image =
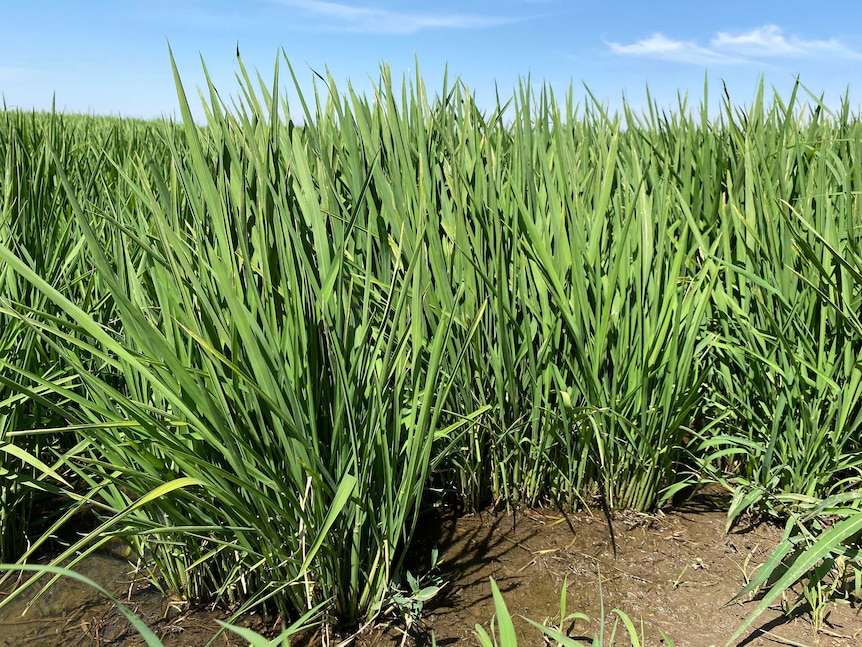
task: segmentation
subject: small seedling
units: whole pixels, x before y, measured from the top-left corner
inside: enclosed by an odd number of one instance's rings
[[[405,573],[406,584],[398,578],[391,583],[389,595],[379,603],[378,608],[382,610],[382,615],[386,616],[395,613],[404,621],[405,627],[408,632],[421,621],[426,603],[433,599],[445,588],[446,584],[436,572],[438,565],[438,550],[435,546],[431,553],[431,563],[428,573],[418,577],[409,572]]]
[[[677,589],[681,586],[683,578],[687,570],[688,566],[685,566],[680,573],[676,579],[673,583],[673,589]]]

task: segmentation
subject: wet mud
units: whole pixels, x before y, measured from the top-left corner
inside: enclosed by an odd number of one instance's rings
[[[606,646],[619,608],[643,634],[643,645],[665,645],[664,634],[679,647],[722,646],[757,603],[751,599],[727,605],[781,539],[781,529],[768,523],[724,533],[725,513],[704,503],[657,515],[615,514],[612,523],[600,512],[566,515],[554,510],[533,510],[510,514],[487,511],[458,517],[440,515],[424,520],[410,561],[417,566],[428,563],[432,546],[439,546],[440,564],[436,573],[448,584],[426,607],[407,637],[395,616],[351,639],[353,645],[427,645],[434,639],[437,645],[475,644],[474,625],[489,626],[494,610],[489,578],[494,577],[512,614],[520,645],[545,645],[544,639],[521,616],[560,627],[560,594],[566,583],[566,613],[583,613],[593,620],[562,623],[564,632],[588,645],[603,616]],[[117,610],[93,590],[75,582],[61,582],[22,617],[23,601],[0,613],[0,647],[41,646],[139,645],[144,644]],[[194,609],[157,591],[122,555],[107,553],[90,558],[77,570],[106,586],[150,625],[168,647],[206,645],[219,630],[216,620],[227,618],[227,612],[210,609]],[[848,603],[832,603],[824,626],[816,633],[808,616],[787,619],[778,600],[757,620],[737,644],[754,647],[770,645],[807,645],[823,647],[850,647],[862,644],[862,613]],[[273,636],[273,619],[247,615],[242,624]],[[233,647],[246,644],[236,636],[222,633],[212,644]],[[631,644],[622,625],[617,627],[617,645]],[[321,636],[308,636],[294,644],[321,644]],[[344,639],[330,635],[331,645]]]

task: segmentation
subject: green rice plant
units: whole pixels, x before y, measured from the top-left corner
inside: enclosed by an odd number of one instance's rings
[[[34,200],[41,200],[46,188],[39,182],[50,182],[50,170],[46,168],[44,146],[40,146],[39,133],[24,120],[5,115],[1,151],[4,162],[3,180],[0,187],[0,242],[8,246],[15,246],[32,257],[65,260],[53,251],[62,249],[63,236],[54,237],[60,220],[55,205],[32,204],[37,209],[42,206],[46,216],[40,226],[32,216],[31,205]],[[40,488],[39,472],[46,473],[42,446],[52,444],[41,438],[12,442],[14,432],[21,427],[28,427],[32,418],[46,415],[36,401],[29,407],[4,382],[9,379],[8,372],[0,367],[0,487],[0,561],[12,561],[24,552],[38,500],[36,494]],[[0,357],[3,363],[14,361],[32,367],[44,361],[46,371],[50,372],[52,359],[38,344],[34,336],[8,316],[0,312]],[[6,267],[0,265],[0,294],[25,302],[34,303],[38,296],[27,290]]]
[[[504,600],[495,581],[491,578],[491,587],[495,608],[495,614],[491,621],[490,633],[483,627],[477,624],[475,628],[475,635],[481,647],[517,647],[517,640],[512,619]]]
[[[819,379],[808,381],[828,392],[829,397],[814,400],[818,428],[806,430],[806,436],[789,438],[803,447],[813,446],[816,457],[792,455],[783,469],[792,476],[812,483],[792,482],[790,492],[780,475],[773,476],[773,488],[761,498],[779,504],[787,519],[783,540],[735,600],[763,587],[763,597],[729,642],[733,642],[778,596],[786,596],[795,586],[796,598],[787,608],[787,613],[794,613],[807,603],[816,631],[824,620],[828,603],[843,596],[858,602],[862,579],[859,540],[862,535],[862,516],[859,509],[859,484],[862,479],[862,448],[859,443],[859,426],[862,421],[859,386],[862,361],[859,354],[862,341],[862,319],[859,315],[859,301],[862,296],[862,236],[855,222],[855,197],[845,192],[858,181],[860,175],[846,164],[858,152],[853,148],[841,150],[849,142],[824,140],[814,156],[829,161],[828,166],[818,165],[819,192],[795,203],[785,200],[782,220],[799,256],[799,276],[819,315],[831,326],[821,325],[816,349],[807,349],[805,369]],[[784,434],[774,433],[766,454],[779,453],[788,444]],[[737,509],[757,501],[751,494],[736,497]],[[838,183],[843,190],[831,192],[822,188]],[[799,390],[806,395],[811,391],[802,386]],[[807,415],[808,407],[799,407]]]
[[[487,303],[473,347],[466,357],[452,393],[461,401],[493,405],[482,425],[475,426],[451,458],[455,472],[468,477],[471,501],[492,500],[531,505],[551,499],[570,506],[600,491],[615,505],[649,507],[659,502],[659,492],[679,485],[674,472],[682,455],[682,438],[696,414],[709,341],[698,334],[709,303],[708,294],[715,271],[710,262],[689,270],[698,248],[688,229],[689,209],[664,171],[648,134],[620,134],[613,145],[605,133],[609,119],[598,105],[588,106],[581,118],[569,95],[562,109],[549,89],[535,95],[525,86],[521,94],[484,117],[456,86],[433,111],[427,146],[437,158],[427,175],[439,178],[437,196],[445,254],[433,268],[444,296],[449,283],[466,284],[471,309]],[[651,267],[654,252],[638,255],[655,242],[668,248],[655,254],[661,269]],[[630,190],[620,190],[616,171],[629,176]],[[515,114],[511,128],[502,123],[505,109]],[[635,259],[644,264],[636,280],[630,264]],[[605,218],[601,209],[626,216]],[[628,321],[646,310],[647,320]],[[632,148],[620,156],[620,142]],[[569,299],[568,309],[559,306],[559,299]],[[416,148],[426,150],[425,138]],[[614,365],[630,367],[612,372]]]
[[[708,87],[698,113],[681,97],[678,110],[610,113],[593,98],[582,106],[525,82],[506,100],[483,112],[464,83],[444,80],[442,93],[429,99],[420,76],[394,83],[386,67],[371,92],[340,92],[326,73],[293,115],[277,84],[254,80],[239,62],[239,96],[227,103],[209,80],[203,89],[206,125],[195,125],[176,69],[183,124],[4,113],[0,119],[0,519],[0,557],[30,559],[79,509],[94,512],[96,531],[61,553],[73,562],[114,536],[124,536],[153,561],[161,584],[192,599],[216,599],[238,610],[266,603],[293,617],[332,599],[329,618],[353,625],[374,616],[397,578],[423,502],[454,493],[472,506],[601,503],[610,508],[652,508],[680,495],[702,479],[719,480],[734,492],[728,524],[749,508],[784,516],[858,488],[862,469],[859,246],[860,126],[846,102],[835,115],[814,99],[805,110],[796,95],[767,101],[762,86],[752,107],[736,110],[728,99],[718,120],[708,116]],[[44,500],[56,513],[39,521]]]
[[[3,113],[0,117],[0,158],[3,168],[0,186],[0,243],[25,260],[49,284],[64,291],[86,311],[106,322],[112,315],[110,303],[83,257],[82,242],[60,184],[59,167],[78,185],[83,199],[98,202],[110,179],[101,172],[103,167],[94,151],[108,150],[116,139],[114,127],[129,134],[141,127],[136,124],[89,119],[83,121],[57,114]],[[0,559],[14,560],[64,511],[57,504],[56,477],[45,481],[45,461],[52,464],[56,454],[76,444],[73,435],[54,433],[28,434],[27,429],[61,427],[70,419],[81,422],[68,397],[41,387],[39,379],[46,379],[72,392],[79,392],[81,384],[61,360],[57,351],[42,339],[26,321],[36,311],[52,317],[57,311],[45,294],[17,276],[6,264],[0,265],[0,444],[6,448],[0,457]],[[32,459],[21,463],[24,455]]]
[[[518,643],[513,622],[496,582],[491,577],[490,581],[495,607],[495,615],[491,622],[490,633],[480,625],[476,625],[475,634],[477,641],[481,647],[516,647]],[[631,647],[639,647],[644,644],[643,630],[639,633],[628,615],[618,609],[613,609],[612,613],[617,617],[608,635],[605,634],[605,621],[604,602],[600,583],[599,590],[601,611],[599,621],[599,627],[590,644],[594,647],[612,646],[618,644],[617,633],[620,622],[624,627]],[[545,641],[553,640],[558,647],[583,647],[584,643],[567,635],[562,628],[565,624],[579,620],[590,622],[590,618],[582,613],[566,613],[567,581],[565,579],[561,590],[560,613],[560,622],[558,627],[554,628],[522,616],[528,623],[541,632]],[[671,647],[675,644],[662,632],[663,643]]]
[[[452,446],[447,463],[458,476],[463,497],[475,506],[491,500],[508,504],[533,504],[547,497],[554,435],[548,432],[555,421],[548,408],[553,386],[550,358],[557,347],[549,342],[557,318],[553,312],[540,312],[520,242],[523,235],[510,198],[518,189],[506,175],[514,150],[514,140],[502,121],[506,106],[500,104],[487,115],[480,112],[468,90],[457,84],[450,90],[446,86],[432,109],[424,132],[417,127],[416,148],[429,156],[419,174],[431,178],[433,209],[440,223],[429,232],[430,267],[438,287],[429,300],[429,308],[453,309],[453,286],[465,286],[464,301],[458,305],[459,316],[466,324],[481,312],[480,324],[455,378],[449,408],[456,411],[488,406],[488,413]]]
[[[598,163],[580,164],[571,137],[562,138],[564,122],[554,122],[553,134],[559,142],[557,149],[529,145],[536,129],[526,106],[515,127],[518,151],[533,151],[521,174],[532,178],[534,168],[553,170],[559,177],[523,187],[514,198],[535,283],[544,287],[541,302],[558,314],[566,353],[556,359],[557,388],[571,421],[568,469],[587,470],[589,477],[579,474],[570,478],[574,484],[594,483],[609,507],[645,509],[656,505],[663,490],[675,485],[680,448],[701,393],[708,340],[700,334],[716,272],[709,261],[689,276],[686,269],[696,248],[685,220],[685,210],[669,178],[646,156],[641,141],[624,135],[618,118],[602,117],[592,130]]]
[[[329,129],[281,123],[278,92],[261,89],[262,104],[245,76],[243,106],[231,116],[211,86],[207,130],[195,127],[177,74],[177,86],[185,121],[183,149],[167,126],[162,140],[172,154],[166,167],[146,158],[113,165],[133,198],[92,207],[82,202],[67,175],[59,173],[94,270],[117,307],[114,325],[104,325],[41,277],[27,260],[0,246],[0,257],[16,275],[45,295],[63,315],[30,324],[46,344],[54,346],[86,387],[87,397],[74,401],[93,421],[74,428],[85,441],[63,463],[88,487],[108,515],[99,530],[60,555],[86,554],[114,535],[131,536],[141,554],[151,557],[171,590],[193,599],[219,599],[243,609],[266,601],[286,615],[299,615],[323,601],[332,600],[332,617],[350,626],[366,616],[384,595],[409,543],[432,462],[432,446],[472,419],[469,412],[448,420],[443,408],[461,352],[453,342],[453,312],[426,314],[422,303],[432,284],[426,269],[424,210],[409,204],[422,195],[385,205],[385,210],[412,209],[412,229],[386,229],[376,238],[366,225],[368,173],[345,194],[321,147]],[[87,370],[93,359],[112,367],[109,376]],[[344,140],[350,154],[361,156],[364,142]],[[477,324],[474,320],[458,331],[467,344]],[[39,387],[62,392],[60,385],[38,376]],[[93,222],[108,223],[103,234]]]
[[[851,588],[856,588],[851,597],[858,603],[862,573],[862,554],[858,544],[862,531],[862,513],[857,506],[846,505],[846,497],[836,497],[835,501],[823,501],[804,516],[791,515],[785,529],[784,538],[751,580],[730,602],[734,602],[763,588],[763,593],[755,607],[727,642],[727,646],[734,644],[768,606],[797,587],[796,599],[786,607],[787,615],[793,614],[804,604],[808,605],[815,631],[819,630],[825,617],[827,603],[846,594],[849,576]],[[828,524],[815,522],[827,515],[837,520]],[[850,496],[858,499],[858,492]]]
[[[858,245],[854,189],[860,178],[851,161],[860,153],[854,139],[841,135],[820,106],[807,123],[794,114],[794,94],[787,105],[777,102],[767,111],[760,96],[744,125],[736,123],[727,107],[730,136],[735,152],[726,175],[726,198],[720,209],[719,245],[715,253],[724,275],[712,295],[719,333],[715,346],[717,402],[729,413],[724,432],[711,437],[703,445],[707,469],[726,467],[726,476],[718,475],[735,493],[728,520],[729,526],[743,509],[754,506],[780,512],[777,494],[824,498],[858,484],[862,465],[858,438],[862,413],[861,366],[862,342],[850,313],[858,311],[862,294],[849,269],[834,258],[829,247],[840,252]],[[797,227],[794,214],[798,214],[808,228]]]

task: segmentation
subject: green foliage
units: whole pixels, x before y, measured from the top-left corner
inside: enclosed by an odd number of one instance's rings
[[[733,644],[764,610],[778,598],[789,593],[797,585],[796,599],[785,608],[790,615],[803,604],[807,604],[816,630],[820,628],[825,617],[827,603],[837,598],[845,598],[858,603],[862,573],[862,561],[858,542],[862,534],[862,510],[837,500],[814,506],[806,516],[791,515],[785,530],[785,537],[752,579],[735,597],[733,601],[741,599],[763,587],[764,591],[755,608],[738,628],[727,644]],[[824,517],[838,518],[828,524],[817,522]]]
[[[862,305],[862,285],[841,255],[857,254],[860,240],[852,188],[862,179],[852,160],[857,157],[856,142],[845,137],[857,127],[846,111],[834,123],[820,104],[806,121],[796,117],[796,91],[786,104],[777,101],[767,113],[760,103],[745,124],[729,123],[728,130],[737,153],[726,172],[728,195],[717,230],[723,276],[714,293],[717,331],[716,359],[720,367],[715,384],[718,403],[728,414],[723,431],[704,442],[707,466],[722,465],[736,497],[729,521],[747,507],[771,508],[770,495],[794,494],[822,498],[855,487],[862,473],[862,447],[859,442],[862,423],[862,338],[856,314]]]
[[[426,604],[439,595],[446,585],[442,578],[436,573],[438,552],[436,547],[432,550],[430,567],[427,572],[417,576],[406,570],[404,576],[405,584],[397,574],[391,583],[389,593],[381,602],[377,603],[372,611],[376,612],[384,617],[394,612],[404,624],[404,633],[409,633],[421,620]]]
[[[480,625],[476,625],[475,635],[481,647],[517,647],[517,640],[513,623],[503,598],[495,581],[492,577],[490,581],[495,607],[495,615],[490,624],[490,633]],[[559,622],[558,627],[551,627],[528,618],[521,617],[541,633],[546,643],[552,642],[559,647],[584,647],[585,643],[570,637],[564,629],[564,625],[580,620],[590,623],[591,619],[583,613],[566,613],[567,581],[565,579],[561,591]],[[644,644],[643,631],[639,634],[630,617],[618,609],[614,609],[610,612],[615,616],[614,623],[606,637],[604,604],[601,584],[599,584],[599,593],[601,604],[598,630],[590,643],[592,647],[600,647],[618,645],[617,634],[620,623],[624,627],[631,647],[639,647]],[[674,643],[662,633],[664,644],[673,647]]]
[[[0,115],[0,244],[25,261],[50,287],[60,290],[80,308],[101,323],[109,322],[114,315],[111,299],[86,259],[86,249],[61,187],[60,173],[64,173],[76,183],[82,201],[101,203],[107,193],[126,194],[107,165],[106,154],[122,161],[136,149],[156,151],[155,127],[128,121],[7,112]],[[56,453],[72,448],[78,441],[74,433],[62,433],[65,426],[90,422],[73,401],[84,392],[73,368],[64,363],[61,352],[33,326],[37,318],[44,321],[61,314],[46,293],[23,279],[7,263],[0,263],[0,445],[6,448],[0,455],[0,561],[15,559],[53,523],[57,484],[69,485],[43,468],[54,463]],[[85,370],[98,374],[106,369],[103,363],[96,358],[85,365]],[[68,472],[56,464],[56,468],[69,478]],[[36,435],[28,432],[33,429],[44,430]]]
[[[278,70],[271,83],[253,80],[239,60],[238,97],[227,103],[209,80],[203,90],[206,125],[194,124],[178,71],[174,70],[183,124],[6,112],[0,126],[0,559],[29,558],[79,509],[95,510],[97,528],[60,557],[77,560],[117,535],[153,559],[168,588],[194,600],[219,600],[243,610],[264,603],[293,618],[324,604],[328,620],[353,625],[371,619],[398,586],[408,616],[420,612],[429,592],[404,580],[402,564],[428,490],[455,492],[470,505],[593,504],[643,510],[665,504],[705,479],[722,482],[734,493],[727,524],[751,508],[794,520],[806,505],[857,490],[862,478],[862,270],[857,196],[862,192],[862,126],[846,100],[837,114],[812,100],[763,96],[742,111],[727,101],[718,118],[690,110],[684,98],[676,111],[610,114],[594,100],[583,106],[524,82],[509,100],[484,113],[460,81],[429,98],[419,75],[394,83],[386,67],[370,93],[340,92],[330,76],[292,107],[281,92]],[[851,559],[851,533],[823,534],[806,521],[785,557],[801,550],[796,580],[775,579],[776,590],[805,578],[820,582],[821,559]],[[57,512],[40,519],[45,500]]]
[[[405,232],[393,232],[379,250],[367,227],[356,227],[369,177],[363,176],[350,209],[340,202],[334,176],[292,129],[277,122],[278,97],[231,118],[214,99],[208,131],[201,132],[191,121],[179,78],[178,89],[187,123],[182,150],[167,125],[162,140],[171,150],[170,165],[137,158],[119,169],[135,202],[111,196],[95,209],[82,200],[71,178],[59,168],[58,177],[91,264],[116,308],[116,318],[106,325],[46,281],[27,260],[2,247],[0,257],[17,276],[48,298],[60,316],[28,325],[53,347],[88,391],[64,412],[70,421],[79,408],[98,425],[77,427],[86,442],[65,463],[98,497],[111,519],[66,553],[95,549],[107,532],[133,536],[141,553],[150,552],[169,588],[193,599],[220,598],[231,604],[269,601],[287,615],[299,614],[323,600],[334,600],[334,616],[348,624],[358,622],[385,593],[410,539],[432,460],[432,447],[471,419],[471,413],[444,421],[443,408],[458,358],[453,349],[468,342],[476,326],[468,321],[454,336],[451,310],[426,316],[422,296],[429,288],[425,247],[408,241]],[[151,496],[164,484],[190,478],[201,488]],[[38,376],[39,387],[60,392],[60,385]],[[97,360],[112,366],[108,373],[88,369]],[[414,234],[421,239],[426,225],[416,220]],[[108,219],[104,233],[91,223]]]
[[[495,581],[491,577],[490,582],[495,608],[495,614],[491,621],[489,634],[482,626],[477,624],[475,628],[475,634],[479,643],[483,647],[517,647],[517,640],[512,619],[504,600]]]

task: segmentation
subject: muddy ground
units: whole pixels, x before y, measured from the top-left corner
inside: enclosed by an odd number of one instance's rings
[[[626,613],[643,633],[643,645],[662,645],[662,631],[680,647],[722,646],[756,604],[752,600],[726,606],[781,538],[781,529],[764,523],[724,534],[725,513],[702,502],[658,515],[614,514],[612,540],[607,518],[600,513],[567,515],[551,510],[524,511],[514,515],[489,511],[457,517],[440,516],[424,520],[414,562],[427,563],[433,544],[439,546],[441,563],[436,574],[448,583],[441,594],[424,608],[421,620],[406,640],[396,625],[371,628],[353,642],[358,646],[431,644],[432,634],[438,645],[477,644],[472,631],[476,623],[487,626],[494,613],[489,578],[495,578],[514,617],[520,645],[544,645],[541,635],[518,616],[558,625],[561,587],[567,582],[567,610],[599,619],[603,601],[609,634],[614,607]],[[0,612],[0,647],[45,646],[137,645],[142,643],[125,620],[95,592],[67,581],[54,589],[22,618],[19,607]],[[104,554],[90,559],[78,570],[107,586],[154,629],[167,646],[198,647],[207,643],[219,629],[215,622],[228,614],[208,609],[192,609],[151,587],[118,554]],[[785,618],[779,601],[757,620],[739,646],[800,645],[843,647],[862,645],[862,612],[846,603],[832,603],[825,627],[815,634],[809,617]],[[568,634],[585,642],[599,629],[598,620],[565,624]],[[272,618],[246,616],[243,624],[268,633],[276,624]],[[213,644],[234,647],[246,644],[234,635],[223,634]],[[620,626],[617,645],[631,644]],[[306,639],[303,644],[320,644],[320,638]]]

